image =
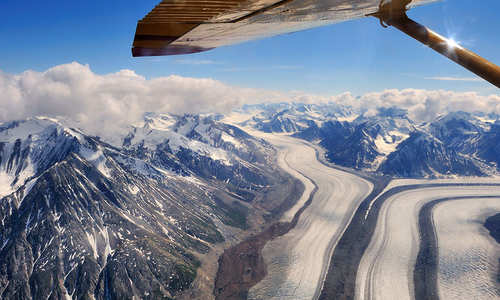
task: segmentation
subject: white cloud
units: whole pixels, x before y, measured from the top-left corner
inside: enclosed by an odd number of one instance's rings
[[[483,80],[479,78],[467,77],[426,77],[425,79],[429,80],[448,81],[459,81],[476,82],[483,82]]]
[[[44,72],[27,71],[14,75],[0,72],[0,122],[40,115],[56,117],[61,116],[78,122],[78,126],[93,134],[108,137],[121,132],[127,125],[140,120],[145,112],[200,113],[208,113],[213,112],[224,113],[245,103],[292,101],[307,103],[323,103],[333,101],[341,104],[350,105],[364,112],[371,112],[380,107],[396,106],[408,109],[412,117],[418,120],[429,120],[441,113],[458,110],[492,112],[500,113],[500,95],[482,96],[476,93],[459,93],[448,91],[433,91],[409,89],[401,90],[387,90],[356,97],[349,92],[334,96],[317,95],[296,91],[282,92],[236,87],[211,79],[188,78],[175,75],[147,80],[133,71],[126,70],[104,75],[95,74],[87,64],[71,63],[51,68]]]
[[[148,80],[130,70],[123,70],[116,73],[102,75],[94,74],[88,65],[73,63],[62,65],[51,68],[44,72],[26,71],[20,74],[13,75],[0,72],[0,121],[23,119],[34,115],[63,116],[78,122],[80,126],[94,134],[104,135],[113,133],[131,123],[141,119],[145,112],[203,113],[216,112],[224,113],[253,99],[267,99],[275,97],[273,92],[234,87],[212,79],[202,79],[188,78],[175,75]]]
[[[429,90],[407,89],[401,90],[392,89],[381,92],[368,93],[360,97],[355,97],[348,93],[332,97],[332,101],[352,106],[362,112],[371,112],[375,109],[382,107],[397,107],[407,109],[411,118],[417,121],[430,121],[437,117],[438,115],[456,111],[495,113],[500,113],[500,94],[494,94],[487,96],[480,95],[475,92],[457,92],[441,90]]]

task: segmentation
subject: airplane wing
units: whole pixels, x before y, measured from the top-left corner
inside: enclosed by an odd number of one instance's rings
[[[382,4],[392,0],[218,0],[163,0],[148,14],[138,22],[132,52],[134,56],[150,56],[184,54],[200,52],[218,47],[281,34],[293,32],[363,17],[377,12]],[[439,0],[403,0],[405,6],[411,7]]]
[[[378,17],[383,27],[392,26],[459,64],[474,73],[500,88],[500,67],[412,20],[407,16],[406,11],[413,6],[421,5],[440,0],[163,0],[151,12],[138,22],[132,52],[134,56],[150,56],[184,54],[206,51],[217,47],[306,29],[340,22],[366,16]]]

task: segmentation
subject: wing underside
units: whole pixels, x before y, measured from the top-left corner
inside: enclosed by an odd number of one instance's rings
[[[377,11],[382,0],[232,0],[163,0],[147,15],[138,22],[132,51],[134,56],[149,56],[183,54],[200,52],[222,46],[311,28],[345,21],[362,17]],[[413,0],[409,6],[414,6],[436,1],[438,0]]]

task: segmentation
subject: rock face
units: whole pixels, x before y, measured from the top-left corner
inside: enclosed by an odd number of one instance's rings
[[[132,127],[129,134],[123,139],[123,145],[111,145],[79,130],[65,127],[56,120],[44,118],[36,118],[0,125],[0,299],[61,299],[69,296],[80,299],[169,299],[191,286],[200,263],[197,257],[208,251],[213,244],[223,241],[233,227],[246,228],[248,214],[252,207],[270,187],[281,184],[279,174],[273,168],[272,160],[274,152],[267,144],[252,137],[235,127],[198,116],[177,116],[148,114],[142,124]]]

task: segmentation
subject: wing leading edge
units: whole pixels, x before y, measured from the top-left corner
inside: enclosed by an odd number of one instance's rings
[[[209,50],[214,48],[306,29],[340,22],[363,17],[378,12],[381,0],[227,0],[163,0],[148,14],[138,22],[132,52],[134,56],[149,56],[187,54]],[[409,6],[421,5],[439,0],[413,0]]]

